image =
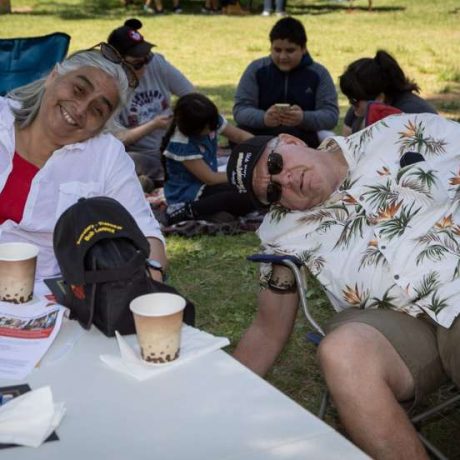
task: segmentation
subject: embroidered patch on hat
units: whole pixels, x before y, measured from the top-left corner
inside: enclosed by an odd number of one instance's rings
[[[91,223],[85,227],[77,239],[76,245],[81,245],[82,241],[87,242],[91,240],[96,234],[103,232],[114,234],[118,231],[123,230],[123,226],[117,225],[109,222],[101,221],[96,221],[98,222]]]
[[[139,42],[143,41],[143,37],[140,33],[135,30],[129,30],[128,32],[128,36],[132,41]]]
[[[254,136],[234,147],[227,164],[227,177],[229,182],[241,193],[247,193],[251,201],[258,207],[267,207],[267,205],[257,198],[254,191],[252,181],[253,174],[258,161],[264,152],[266,146],[274,136]]]
[[[88,253],[95,244],[104,240],[111,240],[128,239],[147,257],[150,251],[149,243],[133,217],[118,201],[108,197],[92,197],[88,198],[80,198],[78,202],[68,208],[58,219],[53,234],[53,247],[63,277],[67,283],[78,286],[85,283],[86,275],[85,261]]]
[[[236,173],[235,184],[241,194],[247,191],[245,183],[246,178],[248,171],[248,164],[250,160],[252,155],[251,153],[239,152],[237,161],[236,168],[235,167]]]

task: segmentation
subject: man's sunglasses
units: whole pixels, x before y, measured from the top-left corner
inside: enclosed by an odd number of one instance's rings
[[[141,69],[150,62],[153,58],[153,53],[150,52],[149,54],[140,60],[139,60],[135,62],[128,62],[135,70],[139,70]]]
[[[107,43],[102,42],[88,49],[91,50],[99,47],[102,55],[106,59],[113,63],[121,65],[127,77],[129,86],[131,88],[135,88],[139,85],[139,81],[136,75],[134,66],[126,61],[118,51],[114,47]]]
[[[283,169],[283,160],[282,155],[274,151],[278,144],[276,144],[274,148],[268,156],[267,163],[267,168],[270,175],[270,181],[268,184],[266,194],[266,198],[269,204],[275,203],[281,200],[282,193],[282,186],[279,184],[272,181],[271,178],[272,175],[276,175],[281,173]]]

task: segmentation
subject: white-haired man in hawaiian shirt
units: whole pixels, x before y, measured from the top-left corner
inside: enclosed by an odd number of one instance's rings
[[[422,459],[428,457],[400,403],[415,404],[449,378],[460,386],[460,320],[456,321],[460,308],[460,124],[429,114],[390,116],[347,138],[335,137],[325,141],[319,150],[311,149],[298,139],[288,135],[272,138],[258,136],[234,148],[228,166],[229,180],[242,192],[246,192],[261,206],[273,205],[258,232],[264,250],[269,253],[297,255],[322,285],[338,313],[326,326],[327,333],[318,350],[320,365],[344,426],[355,443],[374,459]],[[270,368],[291,334],[298,306],[293,280],[286,268],[274,265],[261,274],[265,283],[259,295],[256,317],[236,348],[235,357],[259,374],[264,375]]]

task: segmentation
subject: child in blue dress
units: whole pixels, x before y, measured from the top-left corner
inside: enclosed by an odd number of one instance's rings
[[[196,219],[206,219],[215,214],[223,211],[234,216],[242,216],[256,209],[246,194],[241,194],[233,186],[228,183],[226,173],[218,171],[217,152],[219,134],[238,144],[252,137],[253,135],[229,124],[219,113],[215,104],[204,95],[197,93],[190,93],[178,99],[174,109],[173,121],[163,141],[163,157],[166,175],[164,191],[168,207],[166,213],[168,226],[182,221]]]

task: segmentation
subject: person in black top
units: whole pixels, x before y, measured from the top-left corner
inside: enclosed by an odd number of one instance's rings
[[[343,133],[346,136],[363,128],[362,120],[365,113],[368,101],[378,101],[392,106],[406,113],[437,113],[433,106],[416,94],[420,91],[418,84],[406,76],[398,63],[390,54],[383,50],[378,50],[373,58],[361,58],[349,64],[345,71],[340,77],[339,81],[341,90],[348,99],[351,106],[345,115]]]

